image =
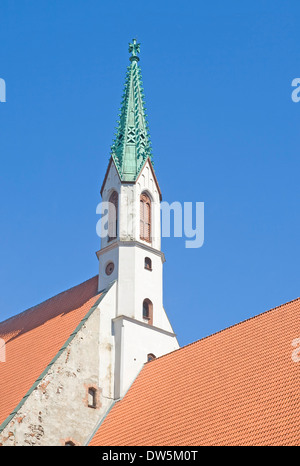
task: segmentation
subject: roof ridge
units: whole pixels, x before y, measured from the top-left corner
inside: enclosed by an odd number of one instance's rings
[[[163,355],[159,356],[154,359],[150,361],[152,363],[157,360],[161,359],[170,355],[202,341],[205,340],[232,328],[245,323],[251,320],[255,319],[273,311],[277,310],[282,307],[297,301],[300,300],[300,297],[298,297],[294,299],[281,304],[273,308],[264,311],[260,313],[243,320],[237,323],[228,326],[211,334],[187,344],[181,347]],[[148,361],[145,365],[150,363]]]
[[[41,305],[46,303],[51,300],[77,287],[82,285],[87,282],[97,277],[97,275],[93,275],[95,276],[89,278],[78,284],[70,287],[63,291],[59,292],[51,297],[48,298],[43,301],[24,310],[14,315],[9,317],[6,319],[2,321],[0,321],[0,325],[20,316],[25,313],[36,308]]]

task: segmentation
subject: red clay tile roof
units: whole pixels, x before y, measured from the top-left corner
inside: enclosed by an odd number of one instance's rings
[[[100,427],[90,443],[91,446],[190,446],[213,445],[300,445],[300,365],[297,347],[292,346],[292,342],[300,336],[300,298],[205,338],[146,364],[123,399],[116,403]]]
[[[6,361],[0,363],[0,425],[15,408],[36,380],[55,356],[77,326],[100,296],[97,291],[98,277],[96,276],[83,283],[55,296],[48,300],[18,315],[0,323],[0,338],[4,339],[6,343],[5,347]]]

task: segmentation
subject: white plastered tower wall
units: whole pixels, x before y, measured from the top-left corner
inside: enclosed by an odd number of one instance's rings
[[[153,354],[157,357],[179,348],[178,342],[163,306],[163,265],[166,259],[160,249],[161,244],[160,225],[160,194],[156,179],[149,161],[147,160],[136,183],[121,183],[113,161],[109,166],[105,182],[102,191],[102,201],[107,202],[113,190],[118,193],[118,227],[116,239],[108,241],[106,237],[102,239],[102,249],[97,254],[99,261],[99,289],[103,289],[116,279],[116,298],[114,311],[109,313],[114,316],[112,327],[115,354],[114,367],[114,398],[117,399],[123,396],[147,360],[148,354]],[[140,239],[140,197],[142,193],[147,193],[151,200],[151,212],[152,226],[150,243]],[[151,326],[143,318],[143,303],[144,299],[149,299],[153,306],[153,320]],[[106,267],[111,261],[114,265],[114,269],[111,275],[106,275]],[[151,270],[145,268],[145,257],[151,259]]]

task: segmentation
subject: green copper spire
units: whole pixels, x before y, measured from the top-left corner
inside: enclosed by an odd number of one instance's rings
[[[140,49],[140,44],[137,43],[136,39],[129,44],[130,60],[130,64],[127,69],[125,87],[122,101],[117,130],[113,144],[111,148],[111,153],[121,179],[121,181],[134,182],[137,178],[142,167],[149,156],[152,161],[151,146],[147,120],[146,118],[144,97],[141,73],[141,69],[138,65]]]

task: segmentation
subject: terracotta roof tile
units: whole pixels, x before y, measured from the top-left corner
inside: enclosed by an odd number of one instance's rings
[[[0,425],[14,409],[54,357],[86,314],[96,301],[99,296],[97,289],[98,281],[96,276],[89,280],[62,293],[1,323],[0,324],[0,338],[4,339],[6,343],[5,347],[6,361],[0,363]]]
[[[300,299],[297,299],[163,356],[146,364],[123,399],[115,404],[91,441],[89,445],[117,446],[184,446],[207,445],[300,445],[300,362],[295,362],[292,358],[292,353],[295,349],[292,345],[292,341],[300,336]]]

